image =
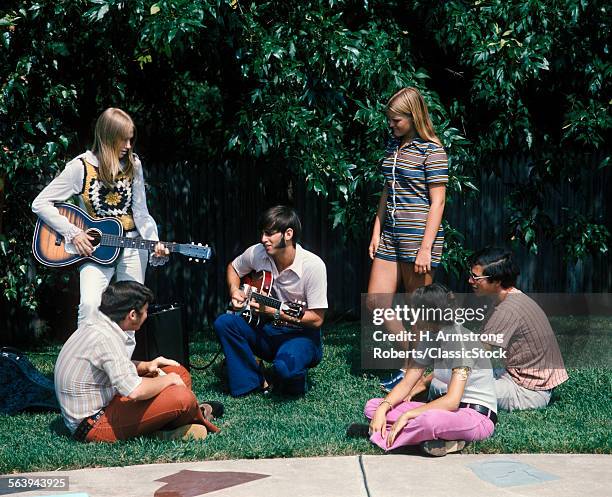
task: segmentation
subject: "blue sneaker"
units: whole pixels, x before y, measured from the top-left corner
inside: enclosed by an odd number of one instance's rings
[[[400,370],[392,376],[388,381],[381,381],[380,386],[384,392],[388,393],[405,377],[405,371]]]

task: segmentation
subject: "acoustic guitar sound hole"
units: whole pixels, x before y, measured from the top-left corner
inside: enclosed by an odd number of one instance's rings
[[[100,245],[102,233],[99,230],[91,228],[93,229],[90,229],[86,230],[87,235],[88,235],[94,239],[91,242],[95,250]]]

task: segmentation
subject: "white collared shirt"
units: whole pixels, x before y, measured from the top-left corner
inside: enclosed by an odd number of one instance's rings
[[[274,261],[267,253],[262,244],[254,244],[232,262],[233,267],[241,278],[253,271],[257,272],[263,270],[270,271],[274,277],[273,292],[280,301],[305,301],[307,309],[328,309],[327,292],[327,278],[325,264],[321,258],[297,244],[294,261],[291,265],[279,273]]]

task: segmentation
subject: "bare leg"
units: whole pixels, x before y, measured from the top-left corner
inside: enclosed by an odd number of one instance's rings
[[[368,286],[368,294],[387,293],[396,293],[400,276],[400,264],[396,262],[384,260],[378,258],[374,258],[370,275]]]
[[[389,308],[393,306],[393,298],[398,288],[400,277],[400,265],[396,262],[375,258],[372,267],[368,287],[367,307],[371,311],[376,308]],[[395,320],[389,321],[385,320],[384,326],[387,331],[398,334],[404,329],[401,321]]]
[[[435,270],[433,267],[429,273],[416,273],[414,270],[414,263],[400,263],[400,271],[406,294],[411,294],[418,288],[422,286],[427,286],[432,284]],[[413,342],[406,344],[411,348],[415,348],[417,344]],[[406,370],[409,366],[409,361],[407,361],[404,367]],[[418,384],[414,386],[422,387],[423,386]],[[411,398],[411,395],[407,396]]]
[[[436,270],[433,267],[429,273],[420,274],[415,272],[413,263],[399,263],[401,276],[405,289],[406,293],[410,294],[419,287],[433,284],[433,278]]]

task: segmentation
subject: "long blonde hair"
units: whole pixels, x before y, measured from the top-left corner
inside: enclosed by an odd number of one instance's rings
[[[92,151],[96,156],[99,162],[98,174],[104,183],[108,185],[112,184],[118,176],[120,169],[119,157],[121,146],[121,141],[127,139],[133,132],[132,144],[135,139],[136,129],[132,119],[128,114],[120,109],[111,107],[105,110],[99,117],[96,123]],[[134,158],[131,147],[127,152],[124,158],[125,162],[124,172],[129,178],[133,178],[134,166]]]
[[[386,110],[387,113],[406,115],[411,115],[418,135],[424,140],[433,142],[441,146],[442,144],[436,134],[428,112],[427,106],[420,92],[415,87],[408,87],[402,89],[393,95],[387,103]]]

